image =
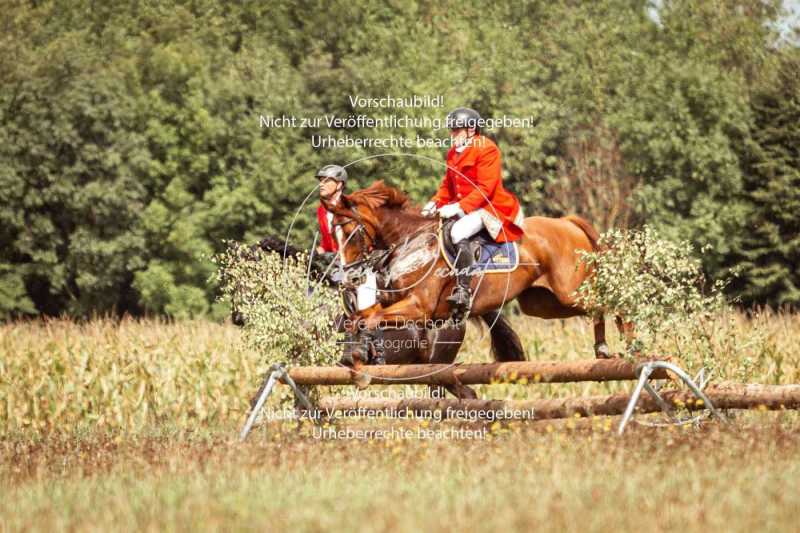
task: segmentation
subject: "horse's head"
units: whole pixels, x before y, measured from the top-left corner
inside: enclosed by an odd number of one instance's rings
[[[327,204],[323,199],[323,204],[333,215],[333,227],[341,230],[343,262],[347,265],[364,258],[374,249],[384,246],[382,231],[384,214],[379,208],[384,207],[394,207],[402,209],[408,205],[408,197],[398,189],[386,185],[381,181],[376,181],[369,187],[344,196],[339,204],[334,206]]]

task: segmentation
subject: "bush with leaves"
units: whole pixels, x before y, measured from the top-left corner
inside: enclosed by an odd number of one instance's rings
[[[284,258],[279,254],[256,249],[237,243],[230,243],[226,251],[213,258],[219,269],[218,276],[223,298],[228,299],[244,320],[244,338],[249,348],[260,354],[266,363],[288,363],[296,365],[332,365],[338,358],[340,334],[334,329],[334,320],[339,308],[335,290],[307,278],[308,260],[306,254]]]
[[[700,260],[693,255],[693,247],[687,242],[674,242],[660,237],[650,226],[639,230],[610,230],[601,237],[599,251],[582,254],[581,262],[593,269],[593,274],[577,291],[578,301],[594,314],[609,313],[622,317],[634,325],[635,337],[630,349],[644,353],[668,353],[687,369],[695,371],[702,367],[732,375],[727,377],[745,378],[752,370],[753,360],[750,350],[761,343],[758,337],[751,337],[746,341],[738,337],[732,324],[727,324],[732,315],[724,312],[728,304],[722,292],[726,282],[719,280],[710,283],[702,272]],[[720,354],[727,354],[726,360],[735,359],[741,364],[723,369],[716,362]]]

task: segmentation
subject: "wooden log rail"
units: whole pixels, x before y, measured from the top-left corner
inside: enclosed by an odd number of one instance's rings
[[[619,415],[623,414],[630,398],[628,394],[621,393],[616,395],[572,398],[533,400],[469,400],[424,398],[404,399],[358,398],[323,398],[318,406],[323,413],[370,415],[368,414],[400,415],[412,413],[418,416],[430,416],[434,413],[441,418],[494,419],[526,418],[525,413],[531,413],[529,419],[536,420],[568,418],[578,415],[582,417]],[[800,409],[800,385],[762,385],[728,384],[706,388],[705,393],[718,409],[763,409],[767,410]],[[669,404],[693,410],[704,409],[702,404],[690,391],[663,391],[662,396]],[[660,408],[649,395],[642,395],[636,412],[644,413],[659,412]]]
[[[524,380],[528,383],[563,383],[567,382],[636,380],[635,364],[622,359],[593,359],[572,361],[540,361],[454,365],[432,364],[364,366],[360,373],[369,375],[373,384],[410,384],[451,385],[459,383],[465,385]],[[295,367],[288,369],[289,376],[299,385],[346,385],[355,383],[356,373],[347,367]],[[664,369],[656,369],[652,375],[652,379],[663,379],[668,377]]]

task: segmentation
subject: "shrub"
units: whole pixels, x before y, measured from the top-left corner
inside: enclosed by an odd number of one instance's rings
[[[297,365],[318,365],[333,364],[337,358],[339,335],[333,326],[338,307],[336,292],[325,285],[318,284],[308,278],[308,257],[304,254],[283,259],[280,254],[251,248],[237,243],[230,243],[228,249],[213,259],[219,268],[219,280],[223,298],[229,299],[244,321],[244,338],[248,347],[258,353],[268,363],[289,363]]]
[[[729,306],[721,291],[727,283],[721,279],[710,283],[703,273],[699,259],[693,255],[693,247],[687,242],[675,242],[661,238],[652,228],[646,226],[642,229],[625,231],[611,230],[601,236],[599,251],[582,254],[581,262],[593,269],[593,274],[577,290],[578,301],[593,314],[610,313],[621,317],[634,325],[635,339],[629,348],[631,352],[661,350],[674,356],[683,367],[693,372],[702,367],[719,372],[721,367],[716,363],[716,353],[728,353],[740,363],[734,367],[726,367],[726,371],[745,378],[752,370],[753,358],[748,355],[749,349],[762,341],[758,336],[751,337],[748,343],[738,336],[732,324],[726,324],[734,315],[722,312]]]

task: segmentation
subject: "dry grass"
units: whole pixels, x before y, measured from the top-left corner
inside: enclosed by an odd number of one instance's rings
[[[497,429],[484,440],[442,441],[319,441],[309,437],[309,429],[258,431],[246,445],[238,445],[225,432],[185,437],[138,437],[132,441],[95,435],[40,443],[5,441],[0,488],[0,516],[7,530],[232,530],[307,531],[340,530],[383,531],[460,530],[616,531],[642,528],[655,531],[771,531],[795,529],[800,497],[796,484],[800,471],[800,427],[795,416],[769,414],[738,421],[735,432],[710,425],[706,430],[633,430],[619,440],[598,421],[593,428],[579,429],[525,426]]]
[[[800,507],[796,481],[800,472],[800,418],[793,413],[746,413],[729,430],[710,424],[699,430],[651,430],[635,426],[621,440],[613,435],[611,420],[568,421],[561,423],[471,425],[488,433],[485,439],[324,441],[314,438],[310,426],[271,423],[257,430],[245,445],[236,443],[236,434],[265,365],[240,347],[237,328],[204,322],[175,323],[97,320],[82,325],[64,321],[0,325],[0,530],[225,529],[355,529],[371,531],[434,529],[598,531],[644,528],[651,530],[793,530]],[[799,315],[732,316],[739,332],[761,339],[750,348],[752,380],[767,383],[800,383]],[[520,318],[513,320],[531,359],[580,359],[591,355],[591,329],[581,320],[546,322]],[[482,387],[482,394],[506,397],[594,394],[626,388],[631,384],[574,384],[564,385]],[[463,360],[486,361],[489,344],[472,328]],[[394,422],[396,427],[438,429],[460,427],[454,423]],[[740,362],[727,357],[720,344],[721,370],[730,376],[742,371]],[[346,421],[340,427],[371,423]]]

